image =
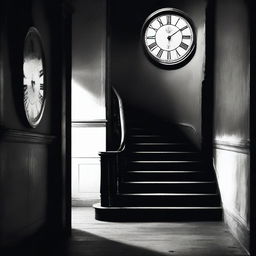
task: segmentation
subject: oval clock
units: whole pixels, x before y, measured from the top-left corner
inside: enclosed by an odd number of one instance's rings
[[[26,116],[29,123],[31,127],[35,128],[40,122],[43,115],[45,104],[45,71],[44,56],[42,44],[40,35],[37,29],[33,27],[31,27],[28,32],[25,39],[24,46],[23,72],[24,100],[24,107]]]
[[[142,33],[142,38],[145,50],[147,54],[151,59],[160,64],[165,66],[174,67],[182,64],[186,64],[189,56],[192,57],[192,54],[194,51],[196,43],[196,37],[193,23],[191,19],[183,12],[177,9],[171,8],[164,8],[156,11],[149,16],[146,20],[143,26]]]

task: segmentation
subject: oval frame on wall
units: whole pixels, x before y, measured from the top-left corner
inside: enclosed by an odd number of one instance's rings
[[[24,41],[23,60],[23,85],[24,89],[23,98],[23,103],[26,117],[29,124],[32,128],[36,128],[39,124],[43,116],[44,111],[46,103],[46,85],[45,81],[46,73],[45,62],[45,58],[41,36],[38,30],[34,27],[30,27],[27,33]],[[34,114],[36,110],[38,113]],[[38,111],[38,105],[40,109]]]

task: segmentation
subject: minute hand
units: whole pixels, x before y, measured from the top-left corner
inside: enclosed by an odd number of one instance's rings
[[[176,34],[176,33],[180,31],[180,29],[177,30],[177,31],[170,35],[170,37],[171,37]]]

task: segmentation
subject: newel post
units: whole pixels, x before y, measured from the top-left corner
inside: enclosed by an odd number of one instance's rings
[[[100,152],[101,162],[101,185],[100,189],[101,195],[101,206],[105,207],[109,207],[114,205],[115,198],[118,192],[117,178],[118,170],[118,154],[115,152]]]

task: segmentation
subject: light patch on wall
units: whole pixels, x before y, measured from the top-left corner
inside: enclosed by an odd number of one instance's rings
[[[249,226],[249,220],[248,216],[249,212],[249,207],[248,203],[249,199],[249,155],[231,151],[219,149],[216,149],[214,158],[215,160],[215,168],[222,200],[223,207],[230,213],[235,216],[238,220],[246,226]]]
[[[105,126],[103,127],[97,127],[93,126],[95,127],[72,127],[72,157],[95,157],[99,158],[98,152],[102,151],[106,151],[106,130]]]
[[[105,105],[102,105],[100,101],[99,103],[99,98],[94,95],[93,93],[86,89],[86,86],[79,83],[73,79],[72,80],[72,121],[84,121],[100,119],[104,119],[105,117]]]
[[[215,139],[216,140],[220,142],[227,142],[231,144],[239,144],[244,142],[244,140],[240,137],[236,135],[223,135],[219,136],[216,136]]]

